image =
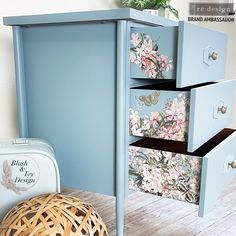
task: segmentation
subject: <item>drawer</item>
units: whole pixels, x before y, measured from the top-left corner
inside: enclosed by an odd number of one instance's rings
[[[136,191],[140,191],[187,202],[199,205],[199,216],[203,217],[214,205],[218,197],[236,174],[236,152],[235,148],[236,142],[236,131],[231,129],[224,129],[193,153],[187,152],[187,144],[183,142],[144,138],[130,145],[129,150],[129,189]]]
[[[211,82],[198,87],[176,88],[175,86],[175,82],[169,82],[153,85],[137,87],[130,90],[130,107],[129,124],[130,136],[146,137],[179,141],[184,141],[188,142],[188,151],[192,152],[203,144],[228,125],[232,121],[233,115],[233,105],[236,80],[230,80],[219,83]]]
[[[215,80],[220,80],[224,79],[225,73],[227,42],[227,38],[226,34],[188,23],[180,21],[179,26],[171,27],[143,27],[133,28],[131,32],[130,50],[131,78],[146,79],[175,79],[177,87],[184,87],[192,85],[199,84]]]

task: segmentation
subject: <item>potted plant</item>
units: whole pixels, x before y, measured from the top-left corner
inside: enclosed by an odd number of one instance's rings
[[[121,0],[121,4],[125,7],[129,7],[134,8],[140,10],[144,10],[156,15],[158,15],[153,11],[157,10],[159,16],[165,16],[166,10],[170,11],[175,17],[179,18],[179,16],[178,12],[175,8],[170,5],[170,0]]]

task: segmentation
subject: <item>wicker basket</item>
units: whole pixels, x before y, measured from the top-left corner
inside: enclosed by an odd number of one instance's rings
[[[80,235],[101,236],[108,236],[107,229],[101,218],[90,205],[83,202],[77,198],[56,193],[54,194],[44,195],[33,198],[25,202],[20,203],[7,214],[0,227],[0,236],[12,236],[16,235],[23,236],[76,236]]]

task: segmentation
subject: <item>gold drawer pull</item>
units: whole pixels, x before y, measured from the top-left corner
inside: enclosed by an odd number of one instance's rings
[[[236,161],[233,161],[228,164],[231,168],[236,169]]]
[[[226,106],[222,106],[218,108],[218,112],[222,112],[220,113],[225,114],[227,111],[227,107]]]
[[[216,52],[212,52],[212,53],[209,57],[213,59],[211,60],[217,60],[218,56],[218,53]]]

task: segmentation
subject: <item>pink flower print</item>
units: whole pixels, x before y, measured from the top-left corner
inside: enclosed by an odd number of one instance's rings
[[[176,135],[173,133],[169,133],[169,131],[164,132],[166,133],[161,133],[160,136],[160,138],[165,139],[171,140],[175,140],[174,136]]]
[[[201,167],[199,160],[196,158],[195,158],[190,161],[191,167],[192,170],[198,172],[200,171]]]
[[[158,50],[158,45],[154,42],[153,41],[150,36],[145,34],[133,33],[131,36],[131,43],[134,47],[131,47],[130,61],[138,66],[149,78],[157,79],[165,79],[165,76],[163,75],[163,71],[168,71],[173,68],[172,64],[172,60],[169,60],[168,56],[162,55],[161,56]]]
[[[163,190],[162,179],[160,175],[159,177],[154,178],[152,182],[152,193],[156,193],[154,194],[161,193]]]
[[[130,123],[133,125],[137,124],[140,120],[140,118],[138,114],[138,111],[133,111],[135,110],[130,109]]]
[[[143,55],[139,58],[141,59],[141,63],[145,68],[146,70],[150,68],[155,68],[155,65],[151,59],[151,58],[145,55]]]
[[[200,187],[200,177],[201,176],[197,175],[193,177],[191,181],[191,184],[188,186],[190,187],[192,191],[199,191]]]
[[[131,38],[131,44],[135,45],[133,46],[136,47],[141,43],[142,39],[141,35],[138,33],[134,34],[136,33],[132,33]]]
[[[169,194],[170,190],[170,187],[168,183],[166,185],[165,183],[162,187],[162,191],[161,191],[164,196],[167,194]]]
[[[154,194],[161,194],[162,196],[169,197],[185,201],[188,201],[187,195],[192,195],[191,202],[197,203],[199,194],[200,172],[193,172],[190,164],[192,161],[201,163],[200,159],[196,158],[193,160],[191,156],[187,156],[182,154],[175,154],[151,149],[147,150],[146,148],[139,148],[136,158],[141,160],[137,162],[137,168],[133,169],[131,166],[130,179],[129,184],[131,189],[136,188],[138,191],[147,192]],[[161,158],[154,158],[158,155]],[[183,165],[184,162],[187,165]]]
[[[174,169],[176,168],[170,168],[169,171],[169,179],[172,180],[177,180],[179,176],[179,173]]]
[[[150,119],[150,123],[152,128],[156,130],[157,133],[160,127],[162,122],[162,118],[159,112],[151,112]]]
[[[151,127],[151,125],[148,119],[145,119],[143,122],[143,129],[146,130],[150,129]]]
[[[160,110],[150,113],[150,116],[146,115],[143,117],[139,117],[139,110],[131,111],[130,116],[130,130],[131,134],[138,136],[144,136],[158,138],[173,140],[185,141],[187,137],[188,121],[188,113],[189,97],[185,97],[185,94],[179,94],[173,99],[168,99],[163,110]]]
[[[171,140],[175,140],[184,141],[184,135],[185,133],[180,131],[182,130],[178,127],[180,126],[173,125],[173,126],[169,128],[169,136],[173,139]]]
[[[147,77],[154,78],[155,78],[157,74],[156,70],[154,69],[156,68],[153,68],[149,67],[151,68],[146,68],[145,73],[149,76]]]
[[[152,58],[148,55],[149,56],[145,55],[143,56],[141,56],[141,65],[144,69],[145,73],[149,76],[147,77],[155,78],[157,74],[156,67],[156,66]]]
[[[141,191],[139,187],[135,182],[133,179],[129,179],[129,188],[132,190],[137,191]]]
[[[160,121],[162,120],[161,116],[159,112],[151,112],[150,119],[151,121],[155,121],[154,120],[159,122]]]
[[[166,117],[167,121],[177,121],[178,119],[179,118],[175,115],[169,115]]]
[[[171,140],[175,140],[184,141],[185,139],[185,129],[183,132],[180,128],[180,127],[175,124],[171,124],[167,127],[161,127],[159,137],[165,139]]]
[[[167,72],[171,69],[173,69],[173,65],[171,64],[172,62],[172,60],[170,60],[169,61],[168,56],[162,55],[160,55],[159,60],[162,68]]]

